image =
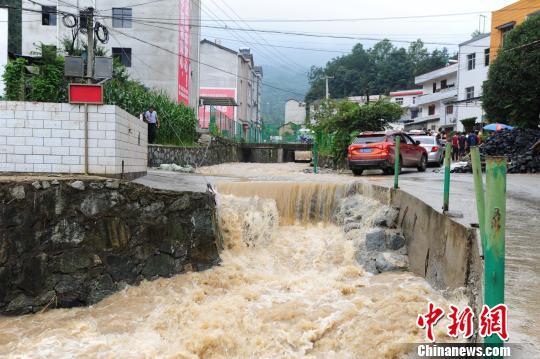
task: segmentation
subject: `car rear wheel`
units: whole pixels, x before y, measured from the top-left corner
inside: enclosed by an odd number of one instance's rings
[[[363,169],[353,169],[352,171],[355,177],[356,176],[361,176],[363,172]]]
[[[417,168],[419,172],[425,172],[427,167],[427,156],[423,155],[422,155],[419,166]]]
[[[389,167],[385,170],[382,171],[386,173],[385,174],[393,175],[395,172],[394,168],[395,169],[394,165],[390,167]],[[399,162],[399,172],[397,173],[401,174],[402,173],[403,161],[402,157],[400,155]]]

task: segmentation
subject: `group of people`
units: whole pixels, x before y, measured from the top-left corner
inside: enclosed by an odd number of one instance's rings
[[[452,147],[452,160],[457,161],[461,160],[470,150],[470,147],[477,146],[481,143],[481,139],[477,131],[473,132],[466,133],[464,132],[455,132],[451,139]]]

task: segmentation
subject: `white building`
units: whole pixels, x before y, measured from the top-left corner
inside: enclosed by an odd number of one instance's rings
[[[390,97],[390,102],[397,103],[402,107],[403,111],[402,117],[400,118],[399,122],[404,123],[408,123],[412,121],[419,116],[419,108],[416,101],[417,97],[423,94],[423,89],[412,89],[410,90],[402,90],[391,92],[389,93]]]
[[[291,122],[302,126],[305,122],[306,116],[306,106],[305,102],[302,102],[295,99],[289,99],[285,105],[285,118],[284,123],[288,123]]]
[[[419,76],[415,77],[415,84],[422,86],[423,94],[416,98],[416,102],[419,108],[419,116],[412,122],[405,125],[405,130],[425,128],[435,130],[440,128],[451,129],[455,129],[456,123],[456,117],[453,103],[457,98],[457,74],[459,65],[455,63]]]
[[[38,1],[22,0],[22,8],[37,11],[22,10],[22,51],[24,55],[34,55],[40,44],[55,45],[59,51],[63,50],[62,43],[64,39],[73,39],[72,30],[64,25],[62,17],[58,12],[78,15],[80,10],[92,6],[96,12],[95,20],[106,26],[110,35],[108,43],[97,45],[107,50],[107,55],[117,57],[126,67],[132,77],[144,83],[147,87],[165,91],[171,98],[186,103],[193,107],[198,106],[199,54],[200,28],[201,8],[200,0],[170,0],[142,2],[137,0],[114,1],[110,0],[42,0]],[[155,24],[151,19],[164,17],[175,19],[179,25],[165,25]],[[80,33],[76,42],[80,47],[86,40],[86,36]]]
[[[466,118],[476,117],[477,122],[482,122],[484,115],[481,98],[483,91],[483,84],[487,79],[490,61],[490,34],[486,34],[481,37],[464,42],[459,45],[459,54],[458,61],[459,65],[458,78],[458,89],[457,100],[455,106],[455,110],[457,117],[457,130],[463,130],[463,126],[460,121]]]
[[[254,139],[254,136],[260,136],[261,124],[261,102],[263,74],[262,66],[255,66],[253,55],[249,49],[241,49],[237,52],[216,42],[205,39],[200,42],[200,56],[202,60],[200,84],[200,99],[208,99],[209,103],[213,98],[228,99],[237,106],[217,106],[216,108],[221,114],[235,122],[234,131],[238,135],[238,126],[242,128],[242,136],[247,139]],[[209,128],[210,107],[199,108],[200,128]]]
[[[6,66],[8,59],[8,8],[4,7],[0,7],[0,97],[4,96],[4,83],[2,79],[4,72],[4,67]]]

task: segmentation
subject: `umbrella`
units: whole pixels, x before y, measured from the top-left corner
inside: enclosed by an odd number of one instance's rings
[[[491,131],[496,131],[498,132],[504,130],[513,130],[513,127],[505,124],[497,123],[491,123],[493,124],[489,124],[483,127],[484,130]]]

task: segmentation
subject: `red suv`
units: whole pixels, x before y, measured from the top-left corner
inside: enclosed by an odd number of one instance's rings
[[[400,136],[400,159],[399,163],[401,172],[401,167],[416,167],[419,172],[424,172],[427,166],[428,156],[427,151],[422,147],[418,141],[414,141],[409,135],[399,131],[390,131],[388,132],[364,132],[359,134],[348,148],[348,160],[349,168],[353,171],[354,175],[361,175],[364,169],[382,169],[385,174],[394,174],[394,167],[395,147],[394,143],[396,136]]]

